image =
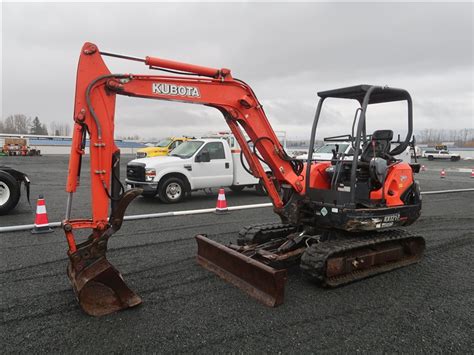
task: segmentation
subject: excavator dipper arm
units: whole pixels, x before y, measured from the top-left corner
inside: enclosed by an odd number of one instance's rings
[[[226,122],[239,143],[254,175],[261,179],[277,211],[284,205],[275,185],[281,183],[291,186],[295,193],[303,194],[302,166],[288,158],[268,121],[261,105],[250,87],[242,81],[234,79],[229,69],[217,69],[176,62],[152,57],[136,58],[100,52],[97,46],[91,43],[85,43],[81,52],[78,66],[74,112],[74,126],[66,190],[69,194],[65,219],[63,225],[68,243],[70,260],[68,274],[79,302],[86,312],[93,315],[102,315],[139,304],[142,300],[124,284],[121,274],[106,260],[107,239],[120,228],[126,207],[141,192],[138,188],[124,192],[119,179],[119,151],[114,142],[114,119],[116,95],[200,104],[216,108],[223,113]],[[81,161],[86,148],[86,138],[89,134],[92,215],[91,219],[71,219],[72,197],[80,182]],[[103,60],[103,54],[143,62],[151,68],[174,72],[178,74],[174,76],[119,74],[111,74]],[[263,160],[269,165],[273,173],[272,179],[268,177],[254,151],[250,149],[241,128],[247,133]],[[77,245],[73,230],[92,229],[91,234],[86,242]]]

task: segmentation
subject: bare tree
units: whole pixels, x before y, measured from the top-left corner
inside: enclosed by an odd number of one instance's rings
[[[52,135],[59,136],[69,136],[71,132],[71,128],[69,123],[59,123],[55,121],[54,121],[50,123],[50,131]]]
[[[29,133],[29,128],[31,124],[31,118],[26,117],[24,114],[15,114],[14,117],[14,121],[16,129],[16,133],[25,134]]]
[[[452,130],[432,129],[424,129],[420,131],[416,134],[418,139],[416,140],[420,143],[430,144],[432,145],[441,143],[447,141],[453,142],[457,145],[462,147],[467,145],[469,146],[474,144],[474,129],[465,128],[463,129]]]
[[[9,115],[5,120],[3,129],[5,133],[13,133],[11,134],[20,133],[28,133],[29,128],[31,119],[27,118],[25,115],[21,114],[17,114],[13,115]]]

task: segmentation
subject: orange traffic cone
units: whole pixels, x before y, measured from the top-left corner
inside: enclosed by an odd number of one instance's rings
[[[227,203],[226,200],[225,196],[225,192],[223,188],[220,188],[219,191],[216,207],[215,213],[218,214],[223,214],[228,213]]]
[[[446,174],[445,169],[442,169],[440,173],[440,178],[445,178]]]
[[[49,226],[48,218],[46,209],[45,202],[43,195],[39,195],[37,203],[36,216],[35,215],[34,229],[31,230],[31,233],[36,234],[53,232],[53,231]]]
[[[421,165],[421,171],[426,171],[426,169],[425,165]]]

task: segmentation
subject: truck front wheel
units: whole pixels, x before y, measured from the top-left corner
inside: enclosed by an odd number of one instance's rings
[[[238,193],[242,191],[246,187],[243,185],[233,185],[231,186],[230,187],[231,191],[235,192],[233,193]]]
[[[257,195],[262,196],[266,196],[267,194],[266,188],[265,187],[262,182],[259,182],[256,186],[255,184],[255,188]]]
[[[429,161],[431,161],[435,158],[431,155],[429,155],[428,158]]]
[[[169,177],[163,181],[160,185],[159,190],[159,197],[162,202],[167,203],[176,203],[180,202],[185,198],[186,190],[184,181],[180,178],[176,177]]]
[[[19,200],[20,196],[20,185],[13,176],[3,171],[0,171],[0,215],[4,215],[14,208],[17,204]]]

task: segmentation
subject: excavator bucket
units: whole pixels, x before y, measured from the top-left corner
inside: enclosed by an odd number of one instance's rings
[[[81,269],[74,261],[72,256],[68,269],[68,275],[77,299],[82,309],[88,314],[94,316],[103,316],[127,308],[133,307],[139,305],[143,300],[127,286],[118,270],[117,271],[103,255]]]
[[[196,235],[196,240],[198,245],[197,262],[206,269],[215,273],[220,277],[242,290],[265,305],[271,307],[275,307],[283,303],[284,297],[284,288],[287,277],[287,270],[277,270],[216,242],[209,239],[204,235]]]
[[[131,201],[143,191],[140,189],[133,189],[126,192],[120,199],[110,219],[110,223],[109,228],[104,231],[94,231],[92,235],[84,242],[77,245],[77,249],[73,252],[68,253],[70,261],[68,266],[67,273],[78,301],[82,309],[88,314],[94,316],[103,316],[124,309],[133,307],[142,303],[142,299],[126,285],[121,274],[106,258],[107,244],[108,240],[121,226],[126,208]]]

